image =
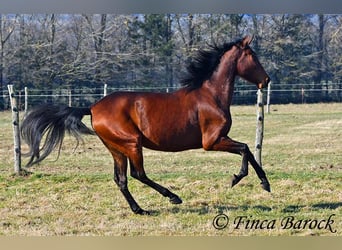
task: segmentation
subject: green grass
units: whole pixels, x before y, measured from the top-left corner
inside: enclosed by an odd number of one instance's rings
[[[330,104],[296,105],[275,105],[271,107],[271,114],[265,115],[265,131],[263,149],[263,167],[268,175],[273,193],[268,193],[262,190],[255,172],[250,168],[249,175],[232,189],[230,183],[231,176],[240,170],[241,157],[220,152],[206,152],[202,150],[193,150],[176,153],[169,153],[144,150],[145,169],[150,177],[179,195],[184,203],[180,205],[173,205],[153,190],[129,177],[129,188],[141,207],[153,212],[153,216],[139,216],[132,213],[120,192],[112,180],[112,158],[97,137],[87,136],[84,143],[74,150],[74,139],[66,136],[60,157],[56,162],[56,152],[50,156],[38,166],[28,169],[33,173],[26,176],[13,176],[13,164],[11,116],[9,112],[0,112],[0,235],[342,235],[342,103]],[[247,143],[254,148],[256,118],[254,106],[237,106],[232,108],[233,124],[230,137]],[[318,221],[327,219],[333,214],[335,234],[326,229],[308,228],[281,229],[281,219],[292,215],[296,221],[309,219]],[[234,219],[244,216],[250,220],[275,220],[275,227],[271,229],[248,228],[244,225],[235,230]],[[229,216],[229,226],[222,230],[215,229],[212,223],[215,216],[222,212]],[[27,147],[23,145],[23,151],[27,151]]]

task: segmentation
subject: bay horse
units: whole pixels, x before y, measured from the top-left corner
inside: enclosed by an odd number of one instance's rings
[[[262,188],[270,192],[270,185],[265,173],[256,161],[248,146],[244,143],[235,141],[228,137],[232,122],[230,110],[233,94],[235,77],[239,76],[261,88],[266,87],[270,79],[250,46],[252,38],[247,36],[237,41],[213,46],[208,49],[200,50],[188,67],[188,74],[182,81],[184,86],[175,92],[169,93],[115,92],[103,98],[89,108],[80,108],[52,105],[42,105],[29,112],[22,122],[21,135],[30,148],[28,166],[41,162],[56,148],[60,150],[66,130],[79,141],[81,134],[95,134],[99,137],[110,152],[114,160],[114,180],[134,213],[139,214],[150,214],[141,208],[130,193],[127,184],[127,170],[129,162],[131,176],[154,189],[167,198],[174,204],[179,204],[183,201],[171,191],[148,178],[145,172],[143,162],[143,147],[155,150],[173,152],[200,148],[211,151],[224,151],[242,156],[242,165],[239,174],[233,176],[231,186],[235,185],[248,174],[248,162],[251,164],[260,180]],[[88,128],[81,120],[86,115],[90,115],[93,130]],[[45,140],[42,146],[39,145],[45,136]]]

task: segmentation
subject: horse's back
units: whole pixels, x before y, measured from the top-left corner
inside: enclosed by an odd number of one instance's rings
[[[167,108],[167,103],[171,96],[172,100],[171,94],[164,93],[136,92],[113,92],[100,100],[91,107],[92,114],[93,116],[106,115],[111,116],[120,115],[126,115],[133,116],[137,115],[137,113],[154,109],[154,111]]]

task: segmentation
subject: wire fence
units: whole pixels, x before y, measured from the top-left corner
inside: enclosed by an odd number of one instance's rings
[[[12,110],[12,118],[14,145],[14,172],[20,174],[21,172],[21,159],[19,121],[19,111],[27,111],[30,107],[47,103],[62,104],[79,107],[89,106],[102,98],[111,92],[126,91],[170,92],[177,90],[179,87],[137,88],[109,88],[106,84],[101,88],[48,89],[44,90],[38,89],[30,89],[26,87],[15,91],[12,85],[8,85],[8,90],[0,92],[0,96],[5,110],[7,104]],[[250,85],[239,85],[234,91],[234,99],[233,104],[255,104],[257,98],[257,106],[262,108],[258,108],[255,153],[258,161],[261,166],[261,150],[263,130],[263,117],[264,113],[263,106],[264,100],[263,96],[267,97],[266,105],[268,114],[270,104],[289,102],[306,102],[309,100],[313,102],[332,101],[342,102],[342,88],[336,88],[336,86],[326,85],[325,88],[311,88],[314,86],[295,86],[298,88],[286,89],[279,89],[276,85],[271,88],[271,83],[267,89],[266,95],[263,95],[263,91],[258,91]]]
[[[109,87],[106,85],[96,88],[47,89],[43,90],[30,88],[18,89],[14,91],[18,101],[18,108],[22,111],[43,103],[50,103],[63,104],[71,106],[83,107],[87,107],[99,100],[111,92],[124,91],[157,92],[165,93],[175,91],[181,87],[145,87],[119,88]],[[271,84],[271,88],[268,88],[269,104],[305,103],[334,102],[342,102],[342,84],[331,84],[317,87],[311,84],[305,85],[290,85],[291,89],[287,89],[282,86]],[[233,102],[236,105],[244,105],[255,104],[256,100],[257,91],[254,85],[246,85],[248,84],[235,87]],[[0,94],[0,107],[6,110],[10,108],[10,98],[7,90],[3,90]]]

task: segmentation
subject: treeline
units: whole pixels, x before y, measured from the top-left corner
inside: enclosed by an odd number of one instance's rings
[[[272,79],[272,84],[279,89],[292,89],[294,85],[298,88],[302,83],[306,87],[309,83],[312,89],[324,89],[328,84],[334,88],[341,88],[342,68],[342,15],[325,15],[321,14],[303,15],[286,14],[272,15],[226,14],[161,14],[119,15],[101,14],[97,15],[75,14],[64,15],[60,14],[7,15],[0,15],[0,90],[3,94],[7,84],[14,84],[16,89],[21,89],[25,86],[44,90],[55,89],[92,88],[106,84],[110,87],[152,87],[159,86],[173,87],[177,86],[189,60],[197,50],[211,44],[229,42],[248,34],[253,34],[255,38],[252,46]],[[0,99],[0,108],[4,106],[4,101]]]

